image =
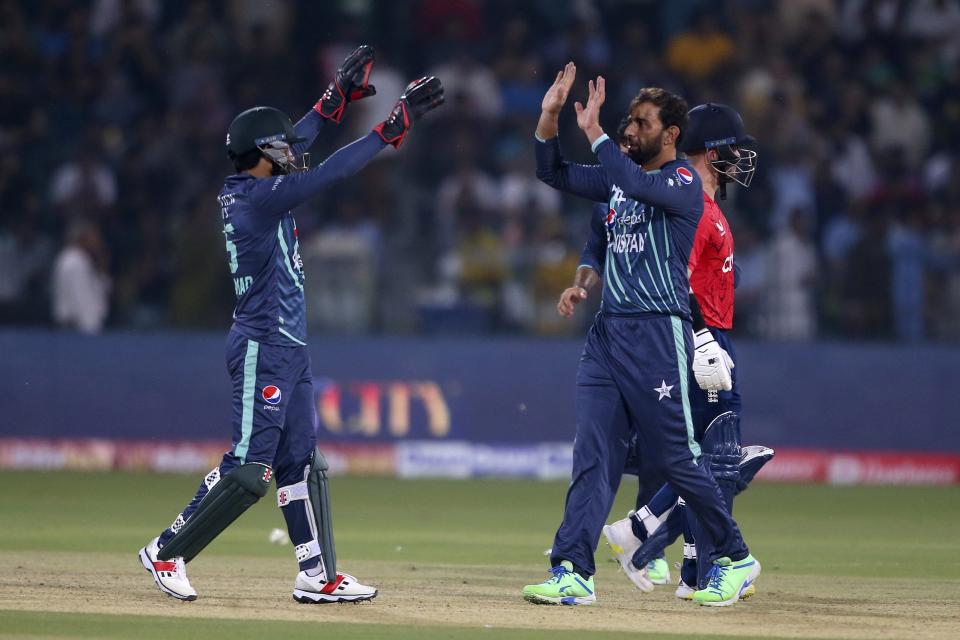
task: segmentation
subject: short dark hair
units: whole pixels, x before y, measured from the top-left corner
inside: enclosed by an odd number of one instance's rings
[[[644,103],[650,103],[659,108],[659,116],[664,129],[675,125],[681,130],[676,142],[679,143],[687,123],[688,106],[686,101],[680,96],[658,87],[645,87],[631,101],[629,108],[631,115],[637,106]]]
[[[239,173],[256,167],[263,155],[260,149],[252,149],[238,155],[231,153],[228,154],[233,163],[235,170]]]

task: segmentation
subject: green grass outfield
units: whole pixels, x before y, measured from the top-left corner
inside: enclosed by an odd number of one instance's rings
[[[284,525],[271,493],[246,514],[190,565],[190,576],[201,597],[196,603],[180,603],[161,595],[136,559],[136,550],[170,522],[196,487],[199,477],[176,475],[0,472],[0,638],[246,638],[313,638],[342,633],[344,638],[569,638],[589,635],[682,638],[722,634],[743,638],[800,637],[837,638],[960,637],[960,488],[843,487],[755,485],[737,501],[737,517],[752,549],[764,568],[756,598],[725,610],[699,608],[675,599],[667,586],[646,597],[632,588],[599,548],[596,607],[538,607],[521,601],[521,585],[546,578],[544,556],[561,513],[566,483],[527,481],[400,480],[381,478],[334,478],[333,495],[340,567],[382,590],[375,602],[356,605],[303,606],[289,598],[296,567],[291,547],[267,544],[269,530]],[[619,518],[631,507],[633,482],[623,485],[613,515]]]

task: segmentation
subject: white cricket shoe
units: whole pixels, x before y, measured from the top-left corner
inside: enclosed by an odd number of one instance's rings
[[[680,599],[687,600],[692,600],[693,594],[696,590],[695,588],[688,585],[681,578],[678,583],[677,588],[675,592],[675,596]]]
[[[632,563],[633,554],[641,546],[641,542],[633,533],[631,522],[632,511],[628,517],[603,527],[603,534],[612,553],[623,571],[635,586],[643,592],[650,592],[654,590],[654,585],[647,575],[646,568],[638,569]]]
[[[151,573],[158,588],[163,592],[177,599],[188,601],[197,600],[197,593],[191,585],[187,577],[184,561],[182,557],[176,557],[170,561],[161,561],[156,558],[159,551],[158,538],[154,538],[143,548],[138,552],[141,563],[146,570]]]
[[[376,588],[361,584],[351,575],[338,572],[334,581],[327,582],[324,572],[314,576],[309,576],[306,572],[300,571],[296,579],[293,597],[297,602],[305,603],[359,602],[373,599],[378,593]]]

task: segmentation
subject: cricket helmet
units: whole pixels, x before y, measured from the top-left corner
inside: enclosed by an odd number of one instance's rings
[[[298,136],[291,120],[285,113],[273,107],[259,106],[244,111],[234,118],[229,126],[226,141],[226,147],[229,158],[233,159],[257,150],[272,162],[279,173],[286,173],[306,170],[309,162],[309,154],[295,155],[292,151],[292,145],[306,141],[305,137]]]
[[[705,103],[695,107],[688,112],[688,123],[678,147],[679,151],[687,153],[708,150],[716,150],[719,158],[710,162],[720,174],[722,182],[733,180],[746,187],[752,181],[756,166],[757,152],[743,145],[753,145],[757,140],[745,132],[742,118],[736,110],[727,105],[716,103]]]

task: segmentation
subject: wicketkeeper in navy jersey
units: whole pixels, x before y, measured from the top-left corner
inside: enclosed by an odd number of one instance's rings
[[[227,178],[218,198],[230,273],[237,299],[227,343],[226,363],[233,385],[233,444],[218,466],[203,479],[196,494],[171,525],[139,551],[139,558],[162,592],[184,601],[197,598],[184,566],[247,509],[267,493],[272,476],[276,478],[277,497],[299,565],[292,596],[300,603],[370,600],[378,591],[337,570],[325,458],[316,447],[313,380],[307,344],[303,265],[299,254],[298,233],[291,209],[362,169],[388,144],[398,148],[415,121],[444,101],[443,88],[437,77],[422,78],[409,84],[387,119],[366,136],[333,153],[326,161],[310,169],[307,151],[323,127],[340,122],[349,103],[375,94],[369,78],[374,59],[374,50],[364,44],[349,55],[318,102],[294,125],[285,113],[270,107],[256,107],[242,112],[230,123],[225,146],[236,172]]]
[[[601,308],[588,334],[577,375],[576,406],[577,433],[574,445],[572,480],[566,498],[564,516],[552,546],[551,579],[524,587],[523,597],[534,603],[589,604],[596,600],[593,583],[594,552],[620,483],[632,433],[636,435],[646,463],[656,464],[664,478],[695,513],[714,546],[709,583],[692,597],[698,603],[723,606],[735,603],[760,572],[760,565],[750,554],[711,474],[699,463],[700,449],[694,438],[687,378],[694,352],[687,267],[696,230],[703,213],[702,185],[687,161],[678,159],[676,147],[688,119],[684,99],[657,88],[643,89],[630,104],[630,115],[638,125],[637,149],[632,159],[624,155],[599,125],[599,111],[606,95],[604,78],[590,81],[587,106],[576,103],[577,119],[600,163],[580,166],[563,160],[557,135],[558,116],[575,78],[575,65],[569,62],[545,95],[536,134],[537,176],[547,184],[592,201],[609,203],[606,223],[608,241]],[[644,588],[647,578],[633,566],[623,568],[638,587]],[[721,356],[718,345],[713,353],[714,367]]]

